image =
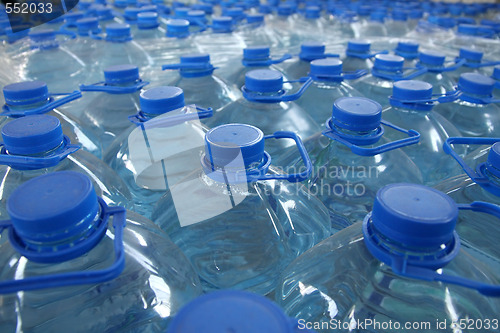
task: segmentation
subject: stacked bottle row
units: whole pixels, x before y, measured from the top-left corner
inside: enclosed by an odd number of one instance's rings
[[[500,254],[495,237],[499,222],[500,118],[497,89],[500,76],[498,13],[495,6],[426,3],[351,2],[291,3],[199,3],[191,6],[117,1],[111,4],[81,2],[76,9],[47,24],[16,33],[4,28],[0,75],[3,94],[0,207],[4,269],[0,284],[3,302],[2,331],[53,331],[214,332],[278,332],[350,330],[391,331],[386,326],[366,327],[374,324],[430,322],[419,331],[437,331],[439,321],[451,332],[472,320],[483,323],[476,331],[499,330]],[[266,295],[279,305],[255,295],[236,290]],[[203,292],[207,294],[178,310]],[[107,314],[97,320],[95,312]]]

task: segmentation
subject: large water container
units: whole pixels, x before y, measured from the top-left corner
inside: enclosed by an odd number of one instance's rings
[[[387,51],[373,52],[371,50],[371,42],[364,40],[350,40],[347,44],[346,54],[342,59],[343,63],[343,67],[345,71],[354,71],[363,69],[368,70],[373,67],[373,63],[371,59],[380,53],[388,53]]]
[[[265,295],[274,290],[280,272],[296,257],[330,234],[330,221],[325,207],[301,185],[294,183],[306,178],[310,170],[310,162],[299,137],[291,132],[278,132],[267,137],[257,127],[241,124],[227,124],[212,129],[205,135],[205,152],[200,159],[201,167],[190,174],[182,181],[171,187],[157,205],[152,220],[161,227],[181,249],[191,261],[200,277],[205,291],[217,289],[241,289]],[[272,158],[265,150],[266,142],[277,139],[291,139],[295,141],[308,168],[289,174],[279,173],[272,165]]]
[[[496,65],[500,64],[500,61],[494,61],[483,59],[483,52],[468,48],[460,48],[458,59],[464,59],[465,63],[460,67],[448,74],[457,84],[461,74],[470,72],[474,72],[486,75],[491,73],[491,68]]]
[[[456,126],[463,136],[486,137],[500,137],[500,106],[498,106],[499,100],[496,100],[492,97],[495,81],[489,77],[476,73],[465,73],[460,76],[458,84],[458,89],[460,93],[459,98],[453,103],[448,103],[436,106],[435,111],[440,114]]]
[[[141,91],[148,83],[142,80],[139,75],[139,70],[137,66],[133,65],[115,65],[104,70],[104,81],[88,85],[81,85],[80,89],[85,92],[83,98],[79,101],[75,103],[75,110],[73,114],[78,117],[79,121],[94,132],[98,139],[103,151],[107,149],[113,140],[131,126],[128,116],[136,114],[139,110],[139,95]]]
[[[320,59],[311,61],[309,75],[313,80],[312,84],[306,89],[301,97],[294,102],[304,109],[315,121],[318,125],[322,127],[327,119],[331,116],[331,112],[334,101],[341,97],[362,97],[363,95],[349,84],[345,80],[355,80],[367,74],[367,71],[361,70],[354,72],[342,72],[342,61],[334,57],[329,59]]]
[[[387,20],[385,24],[387,31],[387,36],[392,37],[402,37],[406,35],[406,34],[410,32],[410,27],[408,23],[408,13],[403,10],[398,10],[394,9],[391,14],[391,19]]]
[[[279,46],[279,37],[272,33],[267,24],[265,18],[264,14],[256,13],[251,13],[246,15],[246,24],[242,24],[237,27],[235,33],[239,35],[243,40],[246,46],[249,47],[264,45],[268,45],[269,47],[276,48]],[[267,14],[266,18],[272,20]]]
[[[222,124],[233,123],[243,123],[258,126],[266,135],[271,134],[277,131],[292,131],[298,134],[302,138],[306,138],[319,131],[320,127],[316,124],[314,120],[307,112],[292,101],[298,99],[304,91],[311,84],[312,79],[308,78],[298,91],[291,93],[283,88],[283,76],[280,72],[272,70],[255,70],[247,73],[245,79],[245,84],[242,89],[243,93],[243,97],[223,108],[220,112],[216,112],[213,118],[206,121],[207,126],[214,127]],[[284,148],[293,145],[289,140],[277,140],[268,143],[268,150],[271,154],[280,152]]]
[[[1,262],[4,268],[0,276],[0,291],[3,301],[0,316],[0,331],[5,332],[92,332],[165,332],[171,317],[185,304],[200,294],[199,280],[183,253],[150,221],[121,207],[108,206],[95,192],[89,178],[80,173],[66,171],[47,174],[33,179],[19,186],[8,199],[7,208],[11,219],[2,222]]]
[[[352,86],[366,97],[376,101],[384,107],[389,106],[389,96],[391,95],[394,82],[402,80],[408,80],[422,75],[426,72],[426,68],[404,68],[404,58],[398,55],[384,54],[379,54],[375,56],[374,64],[369,75],[366,76],[357,81],[353,82]]]
[[[427,69],[427,72],[418,78],[420,80],[432,84],[434,94],[445,94],[455,88],[456,82],[447,73],[457,69],[465,63],[465,60],[454,60],[446,61],[446,57],[445,54],[438,51],[424,51],[420,52],[417,67]]]
[[[291,3],[282,3],[276,6],[276,14],[266,25],[272,35],[275,35],[278,39],[278,45],[277,49],[280,52],[289,52],[293,48],[299,45],[301,41],[297,29],[297,15],[293,13],[295,12]]]
[[[129,128],[121,133],[110,146],[103,159],[125,182],[131,191],[136,211],[146,217],[150,216],[155,203],[167,189],[198,167],[200,153],[203,149],[203,139],[207,128],[200,124],[199,119],[213,115],[211,110],[199,109],[194,105],[186,106],[182,89],[175,87],[165,87],[153,88],[143,91],[140,96],[140,102],[141,110],[129,118],[136,126],[129,124]]]
[[[433,106],[438,102],[443,103],[452,102],[458,95],[438,96],[432,94],[432,85],[422,81],[406,80],[395,82],[390,102],[391,106],[383,111],[383,119],[401,128],[410,128],[420,133],[420,139],[418,143],[404,148],[405,152],[419,168],[422,174],[425,185],[433,185],[442,180],[462,173],[462,171],[450,157],[443,152],[443,143],[450,137],[460,136],[459,130],[451,123],[439,114],[433,111]],[[390,139],[395,140],[401,137],[394,132],[389,132],[385,135]],[[460,149],[460,154],[465,153],[464,149]]]
[[[355,30],[355,34],[357,38],[364,38],[375,37],[379,38],[382,37],[387,36],[388,32],[386,27],[384,23],[386,20],[386,13],[382,12],[375,11],[371,13],[370,12],[370,16],[368,20],[363,20],[353,23],[353,29]]]
[[[200,332],[209,333],[231,332],[234,333],[294,333],[298,332],[307,333],[313,333],[313,331],[301,327],[296,319],[287,317],[281,308],[267,298],[251,293],[240,291],[224,290],[214,292],[197,298],[182,308],[172,321],[169,326],[167,333],[196,333]]]
[[[70,138],[72,142],[80,144],[82,148],[100,158],[102,153],[102,148],[95,134],[82,126],[77,120],[68,113],[61,112],[60,108],[81,97],[83,95],[78,91],[67,94],[49,92],[47,84],[41,81],[27,81],[9,84],[3,87],[3,95],[6,102],[2,108],[3,112],[0,115],[4,116],[0,121],[0,127],[13,119],[29,115],[46,114],[54,116],[58,118],[65,134]]]
[[[336,232],[348,225],[362,220],[371,209],[376,192],[381,187],[390,183],[404,181],[418,183],[422,183],[422,176],[420,170],[402,150],[398,148],[417,143],[420,135],[416,131],[402,129],[382,120],[382,107],[377,102],[361,97],[344,97],[336,100],[333,104],[331,118],[326,121],[325,129],[304,141],[304,145],[310,156],[313,164],[312,174],[305,183],[311,192],[319,198],[329,209],[332,217],[342,214],[348,218],[342,225],[332,219],[332,227]],[[276,161],[278,165],[288,166],[291,170],[303,168],[303,164],[295,149],[289,149],[281,153],[281,157]],[[386,131],[398,131],[408,137],[395,141],[389,141],[385,136]]]
[[[498,278],[485,263],[476,260],[460,248],[460,238],[455,229],[459,207],[452,199],[443,193],[428,187],[404,183],[385,186],[378,191],[371,212],[360,222],[332,236],[304,254],[289,266],[281,276],[279,289],[276,293],[276,300],[287,314],[307,323],[318,323],[318,332],[346,331],[369,332],[394,332],[415,330],[421,332],[455,332],[470,321],[488,323],[490,328],[476,328],[476,332],[489,332],[500,309]],[[473,204],[460,207],[482,210]]]
[[[418,59],[419,54],[418,51],[419,47],[419,43],[412,41],[399,41],[395,49],[394,50],[394,54],[403,57],[405,60],[403,69],[408,67],[412,68],[416,66]]]

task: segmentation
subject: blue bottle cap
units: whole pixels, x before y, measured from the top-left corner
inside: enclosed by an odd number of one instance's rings
[[[422,81],[414,80],[403,80],[394,82],[393,89],[393,97],[398,100],[406,101],[423,100],[431,100],[433,87],[430,83]]]
[[[496,32],[495,32],[494,28],[489,26],[479,25],[477,28],[477,35],[480,36],[488,38],[492,38],[494,37]]]
[[[443,66],[445,61],[445,55],[437,51],[421,51],[419,55],[419,59],[421,63],[430,65],[435,66]]]
[[[205,12],[200,10],[190,10],[188,13],[187,17],[190,19],[194,19],[201,20],[205,19]]]
[[[361,16],[368,16],[370,15],[372,11],[372,6],[362,5],[357,8],[357,14]]]
[[[262,160],[264,156],[264,135],[262,131],[256,127],[244,124],[225,124],[214,128],[207,132],[205,136],[205,158],[211,162],[211,164],[217,167],[222,167],[226,166],[236,159],[240,155],[242,156],[245,168]]]
[[[263,23],[264,21],[264,15],[262,14],[248,14],[246,18],[248,24],[249,23]]]
[[[289,16],[293,14],[293,7],[289,4],[280,4],[277,9],[277,12],[278,16]]]
[[[188,13],[190,10],[190,8],[185,7],[175,8],[175,17],[178,18],[187,18],[188,14]]]
[[[29,34],[30,39],[35,42],[42,42],[54,40],[56,39],[56,35],[54,30],[52,29],[40,29],[42,30],[31,31]]]
[[[84,18],[84,13],[80,12],[71,12],[73,13],[68,13],[64,15],[66,22],[71,23],[76,22],[76,21],[81,19]]]
[[[450,29],[455,27],[456,23],[455,19],[451,17],[438,17],[437,20],[437,25],[444,28]]]
[[[71,170],[51,173],[28,180],[13,191],[7,201],[7,210],[10,216],[13,227],[17,235],[26,242],[43,243],[55,242],[73,238],[83,234],[87,231],[98,212],[99,204],[92,183],[86,175]]]
[[[270,48],[266,46],[254,46],[252,47],[248,47],[243,49],[243,59],[248,60],[254,60],[269,59],[270,55]]]
[[[142,13],[149,12],[158,12],[158,6],[156,5],[151,4],[149,5],[145,5],[140,7]]]
[[[482,60],[483,54],[482,52],[473,49],[465,48],[461,48],[459,52],[459,58],[469,60],[467,61],[472,61],[479,62]]]
[[[225,16],[221,16],[219,17],[214,17],[212,20],[212,30],[218,32],[228,32],[232,31],[233,27],[233,20],[231,17]]]
[[[106,36],[112,39],[119,39],[131,37],[131,34],[130,25],[126,24],[115,23],[111,23],[111,24],[106,25]]]
[[[500,65],[498,65],[494,67],[494,69],[492,77],[496,80],[500,80]]]
[[[265,4],[261,4],[259,7],[258,12],[262,14],[270,14],[272,11],[272,7],[269,5]]]
[[[213,13],[213,5],[206,3],[198,3],[190,7],[194,10],[201,10],[205,12],[205,14],[212,15]]]
[[[140,79],[138,67],[133,65],[127,64],[117,65],[111,66],[105,69],[104,70],[105,83],[111,85],[131,82],[134,82]]]
[[[324,59],[313,60],[310,64],[310,74],[314,76],[331,75],[342,75],[342,61],[337,58],[326,58]]]
[[[409,41],[400,41],[397,46],[394,52],[398,55],[405,57],[411,56],[415,58],[418,57],[418,52],[419,44],[415,42]]]
[[[114,14],[113,13],[112,8],[104,6],[100,6],[100,7],[96,9],[96,13],[100,19],[110,19],[114,18]]]
[[[79,34],[88,34],[88,32],[93,31],[98,31],[99,29],[99,23],[97,19],[98,18],[91,17],[93,18],[88,17],[90,18],[83,18],[79,20],[76,21],[76,24],[78,31]]]
[[[127,7],[127,0],[114,0],[113,5],[114,3],[114,7],[122,9]]]
[[[4,86],[3,91],[5,101],[7,105],[18,106],[29,105],[42,102],[47,101],[49,97],[49,93],[48,88],[45,82],[39,81],[26,81],[24,82],[15,83]]]
[[[486,167],[487,171],[497,177],[500,177],[500,142],[495,142],[492,146],[488,154],[486,165]]]
[[[245,76],[245,88],[250,91],[265,93],[276,92],[282,90],[283,84],[283,76],[280,72],[273,70],[261,69],[248,71]]]
[[[181,88],[169,86],[160,86],[143,91],[140,95],[140,104],[142,112],[149,114],[161,114],[184,107],[185,105],[183,90]]]
[[[498,27],[500,25],[500,21],[491,20],[487,19],[482,19],[480,22],[481,25],[496,27]]]
[[[409,10],[408,17],[411,19],[419,19],[423,18],[424,13],[423,10],[419,9],[414,9],[410,11]]]
[[[407,21],[408,17],[408,15],[405,11],[399,10],[393,10],[392,15],[392,19],[395,21]]]
[[[143,29],[153,29],[157,27],[158,27],[159,23],[158,22],[158,14],[154,12],[142,12],[137,15],[137,21],[138,27],[142,28]]]
[[[349,40],[347,46],[347,50],[351,52],[360,53],[365,53],[369,52],[371,47],[371,43],[365,40]]]
[[[493,91],[495,82],[492,78],[483,75],[478,73],[464,73],[460,75],[458,87],[463,93],[477,95],[491,95]]]
[[[386,54],[379,54],[375,56],[374,67],[375,69],[380,70],[394,72],[402,71],[403,69],[404,62],[404,58],[400,56],[396,55]]]
[[[362,97],[342,97],[334,101],[332,112],[332,120],[333,124],[341,128],[353,131],[368,132],[376,129],[380,125],[382,113],[382,108],[380,104],[375,101]]]
[[[15,155],[30,155],[37,154],[51,150],[62,144],[64,139],[60,121],[55,117],[48,115],[32,115],[15,119],[5,124],[1,131],[4,145],[9,153]]]
[[[124,11],[124,16],[127,21],[135,21],[137,20],[137,16],[141,11],[141,9],[139,8],[131,7],[127,7]]]
[[[384,12],[380,12],[376,11],[378,12],[372,12],[370,15],[370,20],[373,21],[379,22],[383,23],[385,21],[386,15]]]
[[[236,18],[241,17],[244,15],[244,12],[242,8],[234,7],[232,8],[228,8],[223,11],[223,16],[227,16],[232,18]]]
[[[457,32],[461,34],[473,36],[477,34],[477,27],[476,25],[464,24],[460,24],[457,29]]]
[[[320,17],[320,8],[316,6],[307,6],[305,10],[305,17],[309,19],[319,19]]]
[[[180,57],[180,62],[183,63],[210,63],[210,56],[207,54],[189,54]]]
[[[196,333],[200,332],[209,333],[231,332],[232,333],[252,333],[256,332],[291,333],[295,332],[293,325],[293,321],[289,319],[279,307],[263,296],[241,291],[225,290],[223,291],[218,291],[205,295],[199,297],[183,308],[172,321],[167,332],[168,333]]]
[[[420,185],[403,183],[387,185],[377,191],[372,213],[372,221],[375,228],[389,240],[409,249],[421,247],[437,247],[453,240],[455,227],[458,216],[458,208],[456,204],[449,196],[435,189]]]
[[[189,21],[182,19],[174,19],[167,21],[167,36],[171,37],[182,36],[189,34]]]
[[[309,61],[325,58],[325,45],[324,43],[314,42],[305,42],[301,44],[301,49],[299,55],[300,60]]]

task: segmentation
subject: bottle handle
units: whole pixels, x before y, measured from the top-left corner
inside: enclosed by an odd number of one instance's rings
[[[242,59],[242,65],[246,67],[253,66],[269,66],[274,64],[278,64],[284,62],[284,61],[292,58],[293,56],[290,54],[284,54],[283,56],[274,59],[272,58],[263,61],[257,60],[255,61]]]
[[[271,135],[267,135],[263,138],[266,140],[271,139],[290,139],[294,140],[303,162],[306,169],[302,172],[293,174],[265,174],[258,177],[258,180],[266,180],[279,179],[286,180],[290,182],[300,182],[307,179],[310,175],[312,171],[312,163],[305,147],[301,139],[296,133],[288,131],[278,131]]]
[[[152,118],[148,117],[141,111],[140,111],[134,115],[128,117],[128,120],[137,126],[142,125],[147,122],[147,128],[158,128],[169,127],[177,125],[184,122],[189,121],[200,119],[208,118],[213,116],[213,108],[203,108],[195,106],[198,112],[188,113],[177,115],[170,116],[166,117],[160,117]]]
[[[149,84],[149,81],[138,80],[134,85],[130,86],[116,86],[108,85],[103,81],[88,85],[80,84],[80,90],[83,91],[102,92],[106,92],[112,94],[127,94],[137,92],[145,86]]]
[[[5,294],[23,291],[87,284],[100,283],[111,280],[119,276],[125,267],[125,255],[123,241],[123,232],[126,222],[126,210],[122,207],[108,207],[100,197],[98,200],[102,210],[102,214],[100,226],[89,238],[96,235],[97,240],[91,239],[95,242],[94,246],[98,243],[107,230],[109,217],[113,215],[113,227],[115,230],[114,244],[115,260],[110,266],[104,269],[91,271],[81,271],[25,278],[20,280],[0,281],[0,294]],[[9,235],[11,240],[16,235],[10,221],[1,221],[1,229],[9,228]]]
[[[359,138],[347,134],[341,133],[335,129],[335,127],[331,125],[331,118],[327,123],[327,129],[321,132],[323,135],[348,147],[354,153],[361,156],[373,156],[392,150],[414,144],[418,143],[420,138],[420,133],[412,129],[408,130],[399,127],[383,120],[380,123],[400,132],[407,134],[409,138],[406,138],[391,142],[370,148],[365,148],[358,145],[365,145],[372,144],[378,141],[384,132],[384,131],[381,125],[374,136],[367,138]]]
[[[457,89],[450,92],[446,92],[445,94],[432,94],[433,98],[428,99],[412,100],[408,100],[396,99],[393,95],[389,96],[389,99],[392,105],[399,106],[403,106],[406,104],[410,104],[414,105],[416,104],[420,104],[423,106],[419,109],[426,110],[430,110],[425,106],[432,105],[436,103],[445,103],[452,102],[459,98],[463,92]]]
[[[393,74],[383,73],[378,70],[379,69],[373,68],[372,69],[372,73],[374,76],[393,81],[408,80],[412,79],[426,73],[428,71],[426,67],[417,67],[415,68],[403,68],[403,70],[414,70],[414,71],[407,75],[401,74]]]
[[[478,68],[495,66],[500,64],[500,61],[495,61],[483,62],[475,63],[467,62],[466,58],[465,61],[464,66],[471,68]],[[456,56],[455,61],[458,61],[462,59],[458,57],[457,57]]]
[[[285,81],[282,83],[295,83],[299,82],[303,84],[299,90],[295,93],[287,95],[282,91],[282,93],[275,96],[267,96],[259,95],[247,90],[245,86],[240,87],[245,99],[250,101],[261,102],[266,102],[270,103],[274,102],[278,103],[279,102],[284,102],[293,101],[300,98],[307,88],[312,84],[313,80],[311,77],[304,77],[297,80]]]
[[[58,107],[68,103],[83,96],[80,91],[74,91],[69,94],[50,94],[50,98],[49,103],[39,107],[27,110],[12,110],[7,104],[2,107],[3,112],[0,115],[3,116],[14,117],[18,117],[37,114],[43,114],[48,112]],[[56,100],[51,96],[60,96],[59,95],[66,96]]]

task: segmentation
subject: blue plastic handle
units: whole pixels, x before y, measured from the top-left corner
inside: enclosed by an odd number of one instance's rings
[[[495,66],[500,64],[500,61],[496,61],[480,62],[469,62],[465,59],[464,67],[475,68],[479,68]],[[459,61],[463,59],[456,56],[455,61]]]
[[[457,61],[448,61],[444,63],[453,63],[453,65],[446,67],[446,65],[443,67],[428,67],[419,63],[415,66],[418,68],[427,68],[427,71],[431,72],[435,72],[439,73],[444,72],[448,72],[453,71],[462,66],[466,63],[466,59],[461,59]]]
[[[43,276],[26,278],[18,280],[0,281],[0,294],[4,294],[13,293],[21,291],[35,290],[68,286],[87,284],[102,283],[113,279],[119,276],[125,267],[125,255],[123,243],[123,232],[126,222],[126,210],[122,207],[108,207],[102,199],[98,198],[101,209],[101,221],[98,229],[89,238],[96,234],[97,242],[103,238],[98,235],[104,235],[108,227],[108,219],[113,215],[113,227],[115,231],[114,238],[114,245],[115,259],[112,265],[107,268],[101,270],[87,271],[79,271],[67,273],[47,275]],[[15,233],[10,221],[2,221],[0,228],[2,229],[9,228],[9,237]],[[68,249],[72,252],[72,247]]]
[[[202,108],[196,106],[196,109],[198,112],[175,115],[166,117],[164,116],[152,118],[147,116],[141,111],[140,111],[134,115],[128,117],[128,120],[134,124],[139,126],[147,122],[148,124],[148,128],[169,127],[177,125],[184,122],[189,121],[200,119],[208,118],[213,116],[213,108]]]
[[[323,135],[348,147],[354,153],[361,156],[373,156],[392,150],[414,144],[418,143],[420,138],[420,133],[412,129],[408,130],[399,127],[383,120],[381,122],[382,124],[400,132],[407,134],[408,138],[403,139],[391,142],[378,146],[370,148],[365,148],[358,145],[365,145],[372,144],[378,141],[385,131],[380,125],[377,134],[371,137],[364,138],[360,138],[356,135],[352,135],[339,132],[331,123],[331,118],[327,123],[327,129],[322,132]]]
[[[281,93],[274,95],[264,95],[256,94],[251,91],[248,91],[245,86],[241,86],[241,90],[245,99],[256,102],[273,103],[285,102],[297,100],[313,82],[313,79],[310,77],[304,77],[297,80],[289,81],[285,81],[282,83],[294,83],[298,82],[305,83],[301,87],[296,93],[292,94],[285,95],[285,91],[281,91]]]
[[[48,112],[58,107],[68,103],[83,96],[80,91],[75,91],[69,94],[50,94],[49,101],[48,103],[44,105],[39,107],[26,110],[12,110],[7,104],[2,107],[3,112],[0,114],[1,116],[16,117],[20,117],[30,115],[39,114],[43,114]],[[65,97],[58,99],[54,99],[53,96],[60,96],[60,95]]]
[[[247,67],[258,66],[269,66],[274,64],[278,64],[284,62],[284,61],[292,58],[292,54],[285,54],[279,58],[275,59],[257,60],[247,60],[243,59],[242,62],[243,66]]]
[[[389,96],[389,98],[391,105],[404,107],[406,103],[407,104],[411,105],[413,109],[420,110],[424,110],[426,111],[431,109],[429,108],[438,103],[445,103],[452,102],[456,100],[460,97],[462,93],[460,90],[457,89],[450,92],[446,92],[445,94],[431,94],[435,98],[425,99],[420,99],[408,100],[396,99],[393,95]]]
[[[103,81],[99,82],[89,85],[80,85],[80,91],[106,92],[112,94],[127,94],[137,92],[145,86],[149,84],[149,81],[138,80],[134,85],[128,86],[117,86],[109,85]]]
[[[466,163],[453,149],[451,145],[457,144],[468,145],[492,145],[495,143],[500,141],[500,138],[478,138],[456,137],[452,137],[447,139],[443,145],[444,152],[450,155],[457,161],[464,171],[473,181],[492,193],[500,196],[500,188],[492,183],[485,174],[480,170],[484,168],[484,162],[477,167],[477,171],[475,171],[470,167]]]
[[[372,74],[373,76],[382,78],[393,81],[408,80],[410,80],[414,78],[424,74],[428,71],[426,67],[418,67],[416,68],[403,68],[404,71],[407,71],[414,70],[414,71],[407,74],[401,73],[400,75],[399,73],[395,74],[384,73],[380,71],[375,68],[372,68]]]
[[[495,87],[496,89],[500,89],[500,81],[496,81],[498,82],[495,82]]]
[[[340,74],[336,74],[330,75],[327,74],[323,75],[316,75],[309,73],[308,74],[312,79],[316,81],[321,80],[325,80],[337,82],[340,82],[344,80],[354,80],[362,77],[368,74],[368,70],[362,69],[355,71],[344,72]]]

